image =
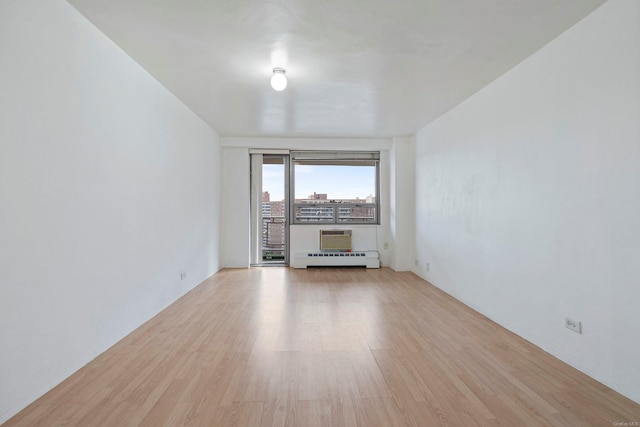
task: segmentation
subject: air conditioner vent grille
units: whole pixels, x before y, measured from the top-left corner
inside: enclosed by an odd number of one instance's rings
[[[351,234],[351,230],[321,230],[322,235],[325,236],[336,235],[343,236],[347,235],[350,236]]]
[[[347,251],[352,249],[352,230],[320,230],[320,250],[323,251],[327,250],[330,251]]]

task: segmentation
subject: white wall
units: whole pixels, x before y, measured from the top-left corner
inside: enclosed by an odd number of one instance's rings
[[[220,152],[217,134],[205,124],[63,0],[3,0],[0,9],[0,424],[218,269],[218,244],[220,179]],[[188,274],[181,282],[180,270]]]
[[[414,267],[415,235],[415,167],[414,163],[415,155],[415,139],[411,137],[399,137],[394,139],[390,152],[389,195],[389,244],[389,266],[397,271],[411,271]]]
[[[459,299],[527,339],[629,397],[640,402],[640,315],[640,274],[637,267],[640,250],[640,1],[635,0],[612,0],[512,70],[417,134],[416,185],[417,257],[421,264],[416,272]],[[564,328],[565,315],[584,323],[582,336]]]
[[[222,228],[221,253],[221,265],[226,268],[248,268],[250,263],[251,226],[250,211],[250,166],[249,149],[241,147],[224,147],[222,151],[223,157]]]
[[[225,182],[223,194],[223,213],[222,267],[248,267],[250,258],[250,233],[249,154],[249,149],[320,150],[381,150],[381,187],[380,191],[381,205],[381,225],[374,227],[367,225],[352,225],[347,227],[354,230],[358,242],[366,242],[368,249],[372,250],[370,242],[377,242],[377,249],[380,253],[380,261],[382,265],[389,266],[390,250],[384,250],[384,242],[388,242],[390,248],[395,247],[394,238],[390,233],[389,170],[389,152],[393,141],[386,139],[298,138],[222,138]],[[296,251],[304,251],[318,248],[318,234],[319,226],[291,226],[290,258],[293,259]],[[300,227],[308,227],[301,231]]]

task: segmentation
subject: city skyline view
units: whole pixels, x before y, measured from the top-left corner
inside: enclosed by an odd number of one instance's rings
[[[295,165],[295,199],[306,199],[315,192],[319,194],[327,194],[328,200],[351,199],[365,199],[371,195],[375,195],[375,168],[370,166],[359,167],[355,166],[321,165]],[[262,171],[263,186],[262,190],[270,193],[271,201],[280,201],[284,199],[284,166],[265,164]]]

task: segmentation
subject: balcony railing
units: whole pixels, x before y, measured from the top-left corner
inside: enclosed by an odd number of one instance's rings
[[[284,216],[263,216],[262,221],[262,261],[268,262],[271,261],[285,261],[285,220]]]

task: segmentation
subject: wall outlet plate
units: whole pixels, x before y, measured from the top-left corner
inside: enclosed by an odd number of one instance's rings
[[[581,327],[581,322],[579,321],[574,320],[570,318],[566,317],[565,320],[565,327],[579,334],[583,333],[582,332]]]

